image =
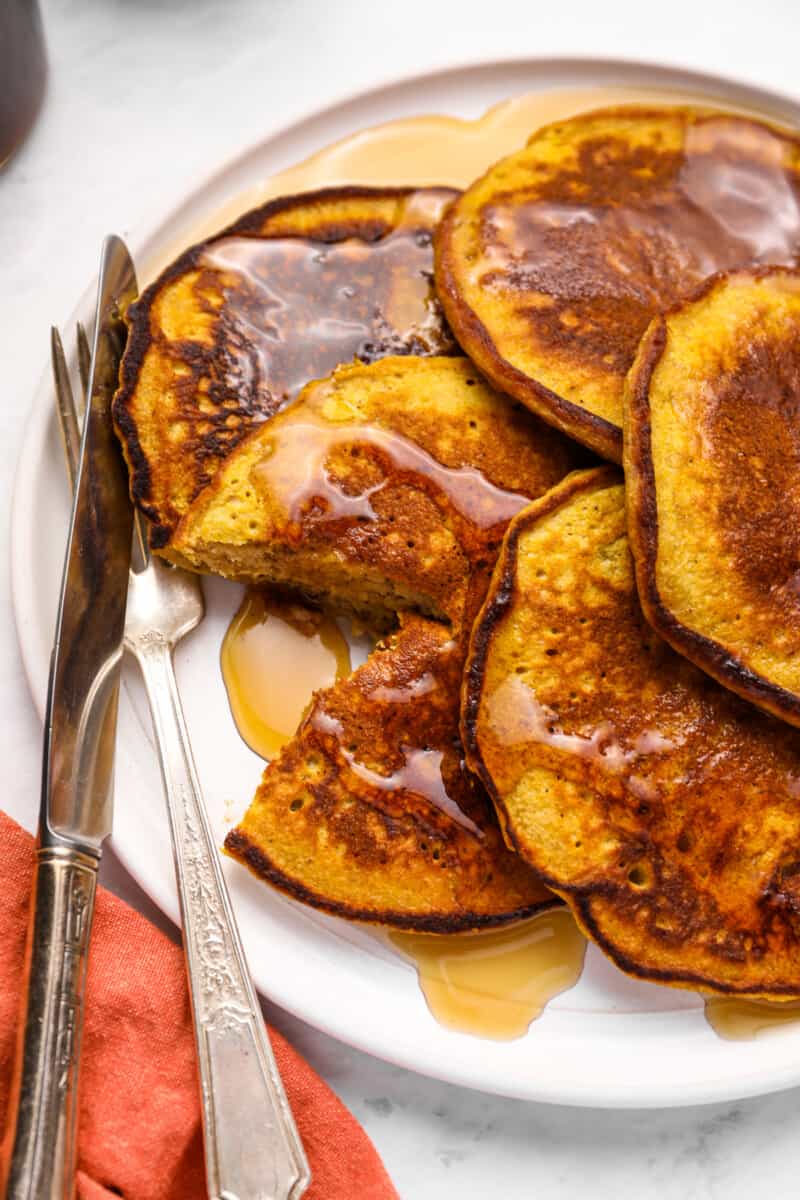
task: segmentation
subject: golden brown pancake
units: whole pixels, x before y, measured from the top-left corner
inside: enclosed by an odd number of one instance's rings
[[[463,725],[469,764],[480,774],[494,800],[507,840],[570,905],[583,928],[626,972],[659,982],[756,997],[783,998],[800,995],[800,751],[796,731],[746,704],[673,651],[647,624],[637,599],[625,527],[624,487],[618,473],[606,467],[573,475],[518,516],[510,526],[485,606],[474,630],[465,682]]]
[[[653,317],[687,295],[714,272],[765,263],[796,264],[800,247],[800,140],[751,118],[698,109],[621,107],[584,114],[547,126],[532,136],[526,148],[498,163],[451,205],[436,234],[436,285],[447,317],[462,347],[495,385],[524,402],[539,415],[608,458],[621,462],[623,382],[641,337]]]
[[[465,358],[408,356],[339,367],[329,379],[309,384],[293,404],[242,441],[186,513],[162,554],[180,565],[249,582],[268,582],[293,587],[379,625],[393,621],[397,611],[410,608],[450,622],[455,630],[471,622],[483,595],[507,522],[532,497],[543,493],[577,463],[581,450],[489,387]]]
[[[485,591],[504,529],[512,515],[566,474],[580,452],[560,435],[488,387],[464,358],[402,358],[338,368],[330,379],[309,385],[294,404],[242,442],[187,513],[165,553],[176,562],[235,577],[284,583],[386,626],[399,610],[420,609],[441,621],[407,612],[397,632],[349,679],[318,695],[296,738],[268,768],[250,810],[226,841],[226,848],[269,882],[326,911],[409,929],[451,931],[510,921],[550,902],[532,871],[504,848],[488,798],[463,767],[459,735],[459,690],[468,633]]]
[[[226,850],[267,881],[298,899],[336,915],[409,929],[449,932],[507,923],[557,903],[532,870],[505,846],[484,788],[464,766],[458,735],[458,696],[464,652],[445,626],[414,614],[405,614],[400,627],[350,678],[317,695],[299,733],[266,769],[256,796],[240,824],[226,836]]]
[[[800,724],[800,273],[775,268],[767,273],[738,273],[712,283],[700,296],[652,322],[627,383],[625,454],[629,531],[642,607],[653,627],[680,652],[740,695],[796,725]]]
[[[185,510],[248,431],[284,406],[306,383],[355,358],[369,362],[388,354],[453,353],[455,347],[433,291],[431,232],[443,208],[456,193],[449,189],[343,187],[280,199],[248,213],[223,232],[183,253],[143,294],[129,311],[130,332],[113,412],[131,473],[132,497],[151,522],[153,546],[164,545]]]

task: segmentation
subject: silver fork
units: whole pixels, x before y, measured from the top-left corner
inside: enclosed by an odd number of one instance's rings
[[[310,1183],[310,1172],[265,1029],[203,801],[176,682],[172,657],[175,644],[203,620],[204,606],[200,578],[150,557],[144,521],[136,514],[134,560],[137,569],[130,574],[124,645],[140,666],[150,706],[167,802],[179,895],[200,1076],[207,1185],[213,1200],[298,1200]],[[51,344],[57,406],[69,478],[73,485],[80,437],[80,418],[75,406],[66,359],[58,330],[51,330]],[[88,374],[88,344],[83,328],[78,325],[78,360],[84,396]]]

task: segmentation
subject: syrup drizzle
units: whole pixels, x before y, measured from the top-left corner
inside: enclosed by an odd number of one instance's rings
[[[483,838],[483,834],[479,827],[468,817],[448,794],[441,769],[443,752],[435,749],[417,748],[402,746],[404,758],[403,766],[389,776],[385,776],[369,769],[343,748],[342,754],[352,772],[372,786],[381,790],[403,792],[422,797],[479,838]]]
[[[551,999],[576,984],[582,972],[586,943],[569,912],[560,908],[501,930],[445,936],[391,932],[387,935],[392,945],[416,965],[421,988],[431,1013],[440,1024],[453,1030],[493,1040],[511,1040],[521,1037]]]
[[[548,293],[559,301],[580,303],[589,287],[593,295],[608,296],[611,288],[632,303],[660,309],[689,292],[713,273],[753,264],[796,263],[800,238],[800,194],[782,162],[786,142],[764,127],[749,127],[747,146],[725,115],[687,130],[682,162],[672,188],[666,186],[647,204],[637,196],[630,207],[616,195],[612,204],[606,194],[595,204],[536,200],[528,204],[493,204],[491,211],[492,238],[474,264],[471,279],[478,283],[485,274],[507,271],[514,286]],[[641,270],[642,246],[653,245],[659,257],[656,270]],[[580,276],[567,250],[580,246]]]
[[[229,384],[248,397],[249,410],[270,415],[296,395],[310,380],[326,376],[339,364],[357,358],[367,363],[389,354],[451,353],[456,349],[433,291],[430,231],[412,226],[415,219],[431,226],[453,193],[432,189],[411,198],[406,207],[405,224],[384,237],[370,242],[355,237],[331,244],[294,238],[227,237],[211,244],[203,252],[197,267],[221,277],[226,298],[216,317],[226,326],[225,342],[236,351]],[[202,291],[205,277],[201,274],[198,285]]]
[[[751,1040],[764,1034],[772,1033],[783,1026],[800,1024],[800,1001],[772,1002],[740,999],[732,997],[714,996],[705,999],[705,1017],[712,1029],[724,1040]]]
[[[320,708],[311,716],[313,726],[321,732],[334,737],[338,743],[339,752],[353,774],[372,787],[380,790],[417,796],[441,811],[475,836],[482,839],[484,834],[449,794],[441,769],[444,752],[432,748],[403,746],[404,764],[390,775],[384,775],[375,771],[356,759],[354,753],[345,746],[343,728],[338,720]]]
[[[651,756],[662,754],[675,749],[679,742],[655,730],[647,729],[636,735],[628,748],[624,747],[611,723],[606,720],[596,724],[590,734],[567,733],[561,728],[555,711],[540,703],[531,689],[517,674],[506,678],[490,696],[488,706],[488,720],[494,735],[502,745],[512,746],[527,742],[535,742],[599,765],[609,772],[620,773],[629,766]]]
[[[327,470],[326,461],[334,450],[346,447],[367,447],[387,462],[392,470],[409,472],[428,479],[463,517],[479,528],[486,529],[508,521],[529,502],[527,497],[498,488],[476,467],[445,467],[415,442],[376,425],[323,422],[305,418],[300,421],[281,424],[273,434],[264,438],[265,457],[253,468],[253,482],[264,484],[283,507],[289,521],[297,523],[313,502],[323,501],[324,510],[316,514],[319,521],[350,519],[374,520],[377,516],[370,500],[386,484],[385,479],[354,495],[347,494]]]
[[[383,685],[376,686],[369,693],[371,699],[387,703],[409,703],[421,696],[426,695],[435,690],[439,685],[437,678],[432,672],[426,672],[405,686],[399,687],[394,687]]]
[[[347,642],[331,617],[303,605],[283,600],[262,591],[248,590],[226,633],[221,652],[221,666],[232,714],[240,735],[253,751],[268,760],[275,756],[295,732],[315,690],[329,686],[350,672],[350,654]]]

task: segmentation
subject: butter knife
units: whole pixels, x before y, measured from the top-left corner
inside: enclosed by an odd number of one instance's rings
[[[132,541],[133,513],[124,466],[112,429],[111,406],[125,334],[121,315],[135,296],[135,274],[126,249],[118,237],[107,238],[102,252],[87,405],[51,664],[45,724],[42,791],[31,928],[27,958],[27,1003],[9,1112],[14,1113],[5,1200],[70,1200],[74,1194],[77,1141],[78,1079],[88,952],[99,864],[104,840],[111,831],[113,774],[119,680]]]
[[[203,619],[204,607],[200,577],[170,566],[150,556],[143,519],[134,515],[134,565],[129,577],[124,646],[139,663],[148,695],[167,802],[181,908],[184,943],[198,1060],[208,1195],[225,1200],[298,1200],[308,1186],[310,1173],[254,991],[197,776],[172,663],[173,647]],[[80,446],[80,424],[60,335],[53,329],[51,341],[58,412],[69,480],[74,485]],[[79,369],[85,393],[90,354],[81,325],[77,330]]]

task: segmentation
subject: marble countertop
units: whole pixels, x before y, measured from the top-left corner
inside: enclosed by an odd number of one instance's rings
[[[564,8],[504,0],[481,6],[469,0],[336,0],[43,0],[52,74],[46,104],[33,136],[0,176],[0,339],[3,350],[3,402],[0,406],[0,507],[9,512],[16,457],[33,388],[45,364],[47,326],[65,319],[95,269],[100,234],[113,228],[125,235],[151,224],[209,169],[274,126],[333,98],[397,76],[453,62],[532,55],[599,55],[657,60],[721,73],[796,93],[797,0],[766,0],[746,9],[727,0],[673,0],[666,9],[622,0],[575,0]],[[290,1038],[364,1124],[382,1155],[404,1200],[483,1196],[494,1190],[511,1199],[634,1196],[664,1200],[750,1197],[761,1186],[779,1194],[795,1188],[800,1161],[800,1095],[796,1092],[731,1104],[660,1112],[573,1110],[498,1099],[422,1078],[355,1052],[267,1005],[268,1018]],[[15,644],[8,576],[8,527],[0,525],[0,629],[2,725],[0,735],[4,806],[31,829],[36,821],[41,733]],[[103,867],[106,884],[165,924],[111,855]]]

